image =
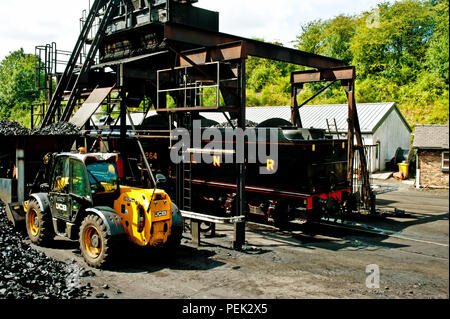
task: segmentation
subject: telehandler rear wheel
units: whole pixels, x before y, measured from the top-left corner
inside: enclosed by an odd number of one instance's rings
[[[45,245],[55,237],[55,233],[52,225],[52,221],[51,217],[50,212],[42,211],[37,201],[33,199],[34,200],[30,200],[27,209],[26,218],[26,227],[27,233],[30,239],[34,244],[41,245]]]
[[[88,264],[93,267],[98,268],[105,265],[110,260],[111,246],[111,239],[107,232],[106,225],[100,217],[95,215],[88,215],[81,223],[79,235],[80,249],[83,257]]]
[[[172,227],[172,232],[164,246],[168,251],[172,252],[176,250],[180,246],[183,232],[183,228],[181,227]]]

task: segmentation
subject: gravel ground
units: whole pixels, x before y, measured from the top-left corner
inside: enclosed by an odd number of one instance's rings
[[[396,180],[387,185],[392,190],[377,196],[378,209],[392,211],[396,208],[407,211],[405,216],[378,219],[362,218],[362,222],[374,227],[394,232],[396,236],[373,235],[330,227],[323,227],[307,230],[294,224],[291,232],[280,231],[272,227],[251,223],[247,225],[245,250],[240,252],[230,249],[233,229],[230,225],[218,225],[216,237],[202,237],[202,247],[195,247],[190,238],[190,234],[185,232],[181,247],[172,255],[132,246],[123,250],[121,259],[114,268],[107,270],[95,270],[88,267],[77,250],[78,244],[57,237],[52,246],[42,247],[31,244],[29,239],[13,230],[5,215],[4,205],[0,205],[0,298],[23,299],[80,299],[84,298],[143,299],[177,298],[182,299],[277,299],[326,299],[330,298],[371,299],[448,299],[449,276],[448,263],[448,191],[437,191],[417,190]],[[380,279],[378,288],[367,288],[367,265],[379,265]]]
[[[92,291],[90,285],[81,285],[81,277],[92,276],[94,273],[81,267],[73,262],[68,264],[49,258],[45,254],[34,249],[28,244],[23,241],[24,235],[14,230],[6,216],[4,204],[0,202],[0,298],[13,299],[78,299],[87,297],[91,295]]]
[[[82,282],[89,283],[93,290],[89,298],[132,299],[186,299],[187,304],[193,299],[238,299],[244,302],[247,298],[260,300],[273,299],[382,299],[448,299],[449,284],[448,245],[448,191],[419,191],[398,181],[392,181],[392,190],[376,197],[380,211],[392,212],[396,208],[407,211],[405,216],[380,218],[361,217],[357,221],[374,227],[395,232],[395,236],[373,235],[362,232],[324,226],[308,229],[293,223],[291,231],[282,231],[270,226],[247,222],[246,243],[243,251],[233,251],[231,242],[234,231],[231,225],[217,225],[215,237],[202,235],[202,246],[196,247],[192,242],[189,232],[184,232],[181,246],[173,255],[132,245],[125,245],[121,252],[121,257],[114,266],[106,270],[92,269],[96,276],[82,278]],[[79,252],[77,243],[57,237],[51,247],[30,246],[57,260],[71,264],[75,258],[77,266],[88,268]],[[379,288],[367,288],[367,265],[379,265],[380,277]]]

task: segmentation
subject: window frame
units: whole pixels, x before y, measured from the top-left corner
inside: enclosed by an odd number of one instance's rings
[[[442,170],[442,171],[447,172],[449,171],[449,151],[443,151],[441,156],[442,156],[441,166]],[[445,159],[445,155],[447,155],[447,159]],[[447,165],[445,165],[445,161],[447,161]]]
[[[81,165],[84,174],[83,178],[85,178],[85,184],[86,190],[85,188],[86,193],[84,197],[91,199],[91,187],[85,163],[82,161],[78,159],[74,158],[70,158],[70,177],[69,181],[70,189],[70,193],[75,195],[82,196],[74,192],[73,181],[74,175],[73,177],[73,172],[74,164],[76,164]]]
[[[101,194],[112,194],[118,191],[120,187],[120,183],[118,179],[118,171],[116,163],[113,161],[107,160],[105,161],[96,161],[85,163],[85,168],[89,184],[91,196]],[[98,192],[93,190],[92,185],[93,187],[93,184],[90,179],[90,175],[94,173],[89,173],[88,167],[92,164],[97,164],[99,163],[111,165],[111,164],[114,165],[115,171],[115,173],[117,177],[117,183],[116,188],[112,191],[109,192],[105,190],[105,191]]]
[[[53,170],[52,174],[51,185],[51,192],[62,194],[68,194],[70,191],[70,176],[71,170],[70,165],[70,161],[69,157],[65,156],[61,156],[56,159],[56,163]],[[55,187],[57,175],[56,168],[62,161],[62,172],[60,173],[64,174],[64,176],[60,176],[68,181],[69,182],[65,183],[64,188],[60,190],[56,188]]]

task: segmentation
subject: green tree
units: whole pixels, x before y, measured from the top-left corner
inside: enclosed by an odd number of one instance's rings
[[[353,16],[340,15],[334,18],[325,21],[319,20],[315,20],[302,27],[302,33],[298,36],[295,42],[295,47],[300,50],[312,53],[323,55],[342,60],[348,65],[352,60],[352,54],[350,50],[350,46],[351,40],[355,33],[356,29],[356,22]]]
[[[35,70],[36,56],[24,53],[23,48],[11,53],[1,61],[0,66],[0,118],[12,118],[17,121],[21,119],[24,125],[29,123],[28,116],[33,102],[39,99],[40,93],[35,88]]]
[[[342,60],[348,65],[352,60],[352,54],[350,50],[350,44],[356,30],[356,24],[355,19],[351,16],[339,15],[328,23],[324,31],[325,42],[324,47],[321,53],[326,56],[327,56]]]
[[[356,90],[358,103],[395,101],[412,125],[416,123],[444,123],[448,121],[449,115],[449,0],[402,0],[391,3],[380,3],[376,8],[354,16],[341,15],[325,21],[317,20],[308,23],[303,27],[295,45],[297,49],[340,59],[350,65],[356,66],[357,75]],[[346,99],[338,86],[332,86],[310,103],[343,103]],[[302,96],[306,99],[319,90],[322,84],[310,84],[305,86]]]
[[[449,82],[449,0],[442,0],[433,6],[432,11],[432,17],[434,20],[436,26],[433,34],[431,38],[430,45],[426,54],[427,64],[431,73],[443,80],[448,86]]]
[[[300,35],[296,39],[294,46],[298,49],[303,51],[312,53],[319,54],[323,51],[324,43],[323,36],[323,32],[325,28],[327,23],[319,19],[309,22],[305,25],[301,27],[302,31]]]
[[[391,4],[387,3],[379,4],[377,9],[364,13],[359,19],[355,35],[352,39],[350,47],[353,57],[353,63],[362,77],[367,77],[371,75],[380,75],[399,84],[405,84],[416,78],[425,61],[426,54],[433,31],[433,22],[430,2],[426,1],[405,0]],[[378,15],[376,23],[367,23],[374,15]]]
[[[290,98],[290,78],[291,72],[301,69],[300,67],[288,63],[253,57],[252,56],[247,59],[246,65],[247,103],[248,106],[260,106],[267,105],[276,106],[289,104]],[[270,43],[277,45],[282,45],[281,43],[275,42]],[[260,41],[265,41],[262,39],[254,39]]]

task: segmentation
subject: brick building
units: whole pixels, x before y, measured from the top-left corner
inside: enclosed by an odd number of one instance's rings
[[[449,124],[445,125],[417,125],[415,130],[413,148],[417,150],[417,164],[416,187],[428,187],[449,188]]]

